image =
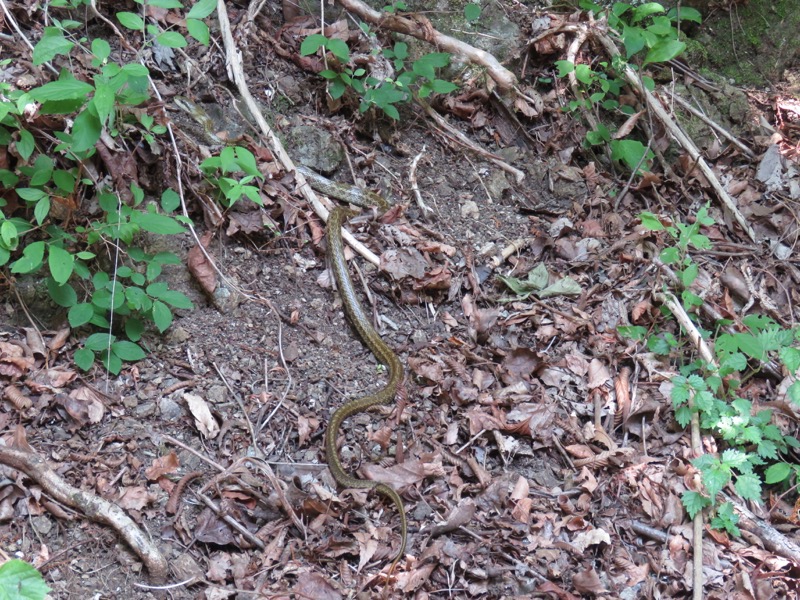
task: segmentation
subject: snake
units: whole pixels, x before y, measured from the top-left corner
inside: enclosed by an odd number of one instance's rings
[[[404,555],[407,543],[407,519],[403,501],[396,490],[384,483],[357,478],[346,471],[342,465],[337,446],[337,438],[340,427],[345,419],[380,405],[388,404],[394,401],[398,388],[404,379],[404,369],[397,355],[384,341],[372,325],[358,298],[347,267],[342,236],[342,226],[346,219],[358,213],[348,208],[338,207],[332,210],[328,218],[327,229],[328,258],[342,301],[346,315],[364,343],[375,356],[388,370],[388,381],[382,389],[374,393],[347,402],[334,412],[325,432],[324,441],[327,463],[334,479],[341,487],[373,490],[393,503],[400,514],[400,547],[391,564],[390,573]],[[379,208],[384,209],[389,205],[380,197]]]
[[[358,213],[354,210],[340,206],[333,209],[329,214],[326,229],[328,258],[342,301],[345,313],[361,339],[378,360],[388,369],[388,381],[382,389],[376,392],[347,402],[334,411],[324,435],[324,442],[327,465],[336,483],[345,488],[368,489],[382,495],[394,504],[400,516],[400,547],[390,566],[390,573],[404,555],[407,544],[407,518],[403,501],[397,491],[387,484],[359,478],[351,474],[343,467],[338,450],[337,439],[342,423],[350,417],[380,405],[385,405],[393,402],[404,377],[404,369],[397,355],[383,340],[371,324],[367,314],[360,303],[346,263],[342,233],[342,226],[349,217]],[[382,196],[359,187],[335,182],[302,165],[294,166],[315,190],[344,202],[364,207],[376,207],[381,214],[389,208],[389,204]],[[185,97],[178,96],[174,98],[176,105],[200,124],[209,143],[220,145],[228,144],[214,133],[216,126],[204,109]]]

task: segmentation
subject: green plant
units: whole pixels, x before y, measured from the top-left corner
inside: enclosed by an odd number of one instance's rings
[[[669,333],[648,332],[642,326],[620,328],[620,334],[639,340],[647,339],[647,346],[650,351],[669,356],[680,363],[679,374],[672,378],[671,398],[676,420],[683,427],[687,427],[696,413],[700,428],[715,435],[724,448],[720,455],[705,454],[692,461],[700,473],[705,492],[686,491],[681,500],[692,517],[703,508],[712,507],[715,514],[711,521],[713,527],[738,535],[738,518],[729,502],[719,502],[720,492],[731,483],[743,499],[760,501],[763,485],[786,484],[800,475],[800,466],[788,459],[789,452],[800,447],[800,441],[783,433],[773,421],[771,409],[754,410],[753,402],[741,396],[742,383],[755,374],[769,361],[774,361],[792,375],[800,368],[800,329],[785,329],[769,317],[755,314],[743,317],[736,332],[700,331],[713,347],[714,359],[711,363],[691,358],[691,349],[679,338]],[[680,282],[682,306],[691,315],[705,301],[690,290],[699,275],[699,267],[690,254],[691,249],[707,249],[711,247],[710,239],[701,232],[702,227],[714,224],[706,206],[699,210],[692,223],[666,224],[654,214],[645,212],[640,215],[643,226],[652,232],[665,232],[675,244],[660,251],[659,260],[673,266]],[[800,404],[800,381],[794,378],[786,393],[792,403]],[[718,328],[728,323],[717,323]]]
[[[50,590],[39,572],[32,566],[26,562],[18,559],[11,559],[0,566],[0,600],[43,600]]]
[[[393,119],[399,119],[399,113],[396,105],[409,102],[415,93],[423,99],[434,93],[447,94],[457,89],[457,84],[436,78],[436,70],[448,65],[450,61],[450,53],[427,53],[409,64],[408,45],[403,42],[396,42],[392,48],[385,48],[380,51],[385,59],[391,62],[397,75],[380,79],[368,74],[365,69],[349,65],[351,60],[349,48],[342,40],[330,39],[321,34],[313,34],[304,39],[301,45],[300,54],[304,56],[314,54],[320,49],[331,55],[331,61],[336,61],[338,68],[327,68],[319,74],[329,82],[329,93],[334,100],[342,97],[348,89],[354,90],[359,96],[359,110],[363,113],[375,106]]]
[[[90,334],[74,357],[76,365],[87,371],[98,359],[110,372],[119,373],[123,361],[134,361],[145,357],[140,338],[149,323],[162,333],[173,322],[173,309],[192,309],[190,299],[159,281],[163,266],[180,262],[177,256],[168,252],[148,253],[136,245],[141,233],[168,235],[184,232],[185,218],[174,214],[181,204],[176,192],[167,188],[158,202],[145,200],[144,192],[134,183],[125,192],[86,175],[80,166],[95,155],[97,142],[104,133],[113,138],[138,138],[156,150],[159,136],[167,129],[138,106],[149,99],[149,70],[141,64],[119,64],[111,60],[111,48],[105,40],[76,38],[72,32],[82,25],[76,21],[53,19],[53,27],[46,27],[33,51],[33,62],[38,66],[58,56],[81,52],[89,56],[90,71],[80,77],[63,70],[56,79],[25,92],[0,82],[0,143],[12,158],[9,168],[0,170],[0,267],[15,275],[32,275],[44,270],[46,289],[54,303],[66,309],[70,326],[100,328],[103,332]],[[186,13],[187,32],[201,42],[207,39],[207,27],[198,20],[214,11],[215,1],[200,0]],[[29,125],[42,115],[48,115],[51,121],[64,123],[63,131],[54,130],[52,141],[44,136],[35,137]],[[141,30],[166,46],[186,45],[186,39],[176,31],[160,32],[149,26]],[[121,24],[132,29],[144,24],[134,13],[116,13]],[[177,0],[154,0],[145,4],[167,9],[183,7]],[[73,10],[85,3],[81,0],[57,0],[50,5]],[[90,215],[80,207],[95,203],[98,208]]]
[[[207,158],[200,165],[200,169],[214,189],[218,190],[218,200],[223,206],[230,207],[243,196],[260,206],[264,206],[258,186],[250,185],[255,179],[264,179],[258,168],[254,155],[245,148],[237,146],[222,148],[220,155]],[[243,173],[244,177],[238,178],[229,175]]]
[[[569,102],[568,107],[571,111],[584,110],[602,112],[607,118],[598,120],[596,128],[586,133],[585,142],[587,146],[608,145],[611,150],[611,158],[622,163],[631,171],[641,171],[643,166],[648,168],[653,156],[652,151],[638,140],[616,135],[617,129],[608,118],[617,115],[629,119],[635,112],[633,107],[620,103],[619,99],[625,84],[620,74],[627,68],[637,71],[650,64],[666,62],[680,55],[686,49],[686,44],[680,40],[679,24],[681,20],[700,21],[700,13],[692,8],[682,7],[679,12],[674,9],[667,11],[660,3],[651,2],[636,6],[621,2],[615,3],[610,9],[586,0],[582,0],[581,8],[606,17],[610,28],[622,43],[625,51],[624,56],[615,57],[611,62],[601,61],[593,68],[587,64],[577,64],[564,60],[556,61],[557,75],[563,78],[573,73],[579,85],[580,97]],[[653,91],[655,84],[651,77],[642,74],[641,80],[646,89]]]

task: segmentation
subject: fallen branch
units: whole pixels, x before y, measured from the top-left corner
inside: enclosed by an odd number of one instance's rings
[[[44,492],[56,500],[80,512],[93,521],[112,527],[139,557],[145,565],[152,581],[158,583],[165,581],[168,573],[168,565],[163,555],[155,545],[120,507],[96,495],[76,488],[68,483],[49,467],[43,458],[34,453],[0,445],[0,462],[23,473],[36,482]]]
[[[380,27],[408,35],[435,45],[440,50],[463,57],[473,63],[485,67],[489,75],[503,91],[513,89],[517,82],[515,75],[507,69],[492,55],[450,36],[441,33],[434,29],[426,18],[418,15],[413,18],[406,17],[373,9],[360,0],[337,0],[339,5],[364,20]]]
[[[235,83],[238,92],[268,144],[270,149],[286,171],[293,171],[300,192],[312,207],[314,211],[323,221],[327,222],[328,212],[302,174],[295,170],[295,166],[285,149],[282,143],[264,118],[248,87],[245,77],[242,63],[241,54],[235,45],[232,34],[225,1],[217,0],[217,11],[221,34],[225,51],[229,78]],[[375,266],[380,266],[380,258],[351,235],[349,231],[343,229],[343,237],[352,248]]]

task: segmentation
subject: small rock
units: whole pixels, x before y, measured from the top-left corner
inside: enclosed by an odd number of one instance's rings
[[[43,536],[47,536],[50,532],[52,530],[53,524],[50,518],[42,515],[42,516],[33,517],[31,520],[32,525],[34,529],[38,534]]]
[[[461,206],[461,215],[466,218],[470,217],[478,219],[480,212],[477,203],[474,201],[470,200],[465,202]]]
[[[183,414],[183,410],[180,405],[170,398],[168,397],[163,397],[159,402],[159,409],[163,420],[167,422],[174,422],[179,420]]]
[[[188,340],[190,336],[189,332],[184,328],[178,325],[172,328],[171,329],[167,336],[167,342],[170,344],[179,344],[184,342]]]
[[[139,418],[144,418],[152,416],[156,413],[156,406],[154,402],[147,402],[140,405],[133,411],[135,416]]]
[[[204,579],[204,571],[189,553],[182,554],[170,564],[172,570],[176,578],[181,581],[190,580],[192,581],[186,585],[191,585],[191,582]]]
[[[220,385],[216,385],[211,387],[208,391],[206,395],[208,402],[213,403],[224,403],[227,399],[227,391],[226,387]]]

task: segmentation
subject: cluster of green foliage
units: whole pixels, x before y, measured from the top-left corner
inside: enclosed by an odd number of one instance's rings
[[[43,600],[51,590],[44,581],[40,573],[32,566],[26,562],[18,559],[12,559],[0,565],[0,600]]]
[[[713,508],[712,526],[738,536],[737,517],[730,502],[718,502],[720,493],[730,482],[743,499],[760,501],[763,484],[797,484],[800,466],[787,457],[800,446],[796,437],[784,435],[774,423],[770,409],[754,410],[752,401],[740,396],[741,382],[757,373],[766,362],[774,361],[793,377],[800,367],[800,329],[785,329],[769,317],[755,314],[743,317],[738,325],[741,330],[734,333],[720,332],[731,321],[716,323],[714,332],[697,327],[705,339],[711,342],[716,357],[712,365],[694,357],[693,347],[684,339],[665,332],[650,332],[642,326],[620,327],[620,334],[645,342],[648,350],[671,358],[680,364],[679,374],[673,378],[671,396],[676,420],[685,428],[697,413],[701,429],[717,436],[724,448],[720,456],[705,454],[694,460],[693,465],[700,471],[705,493],[690,490],[684,493],[682,501],[691,517],[708,506]],[[687,313],[695,317],[704,300],[690,290],[699,275],[699,267],[690,254],[690,249],[705,250],[711,247],[710,239],[701,232],[701,228],[715,224],[706,207],[700,209],[691,225],[680,222],[666,227],[656,215],[645,212],[640,215],[643,226],[653,232],[665,232],[675,243],[659,252],[660,261],[673,267],[681,282],[680,301]],[[787,397],[793,404],[800,404],[800,381],[795,379],[787,389]]]
[[[76,52],[90,57],[91,77],[76,78],[70,71],[62,71],[56,80],[23,92],[7,83],[0,83],[0,143],[16,161],[12,169],[0,169],[0,266],[21,277],[42,272],[52,302],[65,308],[72,328],[90,327],[100,331],[91,334],[73,358],[79,367],[88,371],[97,359],[112,373],[119,373],[123,361],[136,361],[146,356],[140,341],[148,323],[163,333],[172,323],[174,309],[192,309],[190,299],[159,281],[163,266],[180,262],[176,255],[166,252],[150,254],[136,245],[141,232],[169,235],[183,232],[186,219],[176,213],[181,201],[173,190],[165,190],[159,201],[145,202],[144,192],[133,182],[127,203],[108,183],[92,179],[80,166],[94,156],[96,143],[104,133],[114,139],[137,138],[154,148],[165,127],[144,111],[133,109],[149,100],[149,70],[139,63],[118,64],[110,59],[111,49],[106,40],[78,37],[83,23],[51,14],[52,26],[45,28],[33,51],[33,64],[42,65],[61,55],[72,58]],[[142,15],[120,11],[116,16],[121,26],[140,33],[142,45],[154,43],[169,47],[182,47],[188,43],[181,33],[144,23],[145,4],[166,9],[184,8],[179,0],[136,0],[142,7]],[[212,13],[217,3],[213,0],[199,0],[186,14],[187,32],[201,43],[208,43],[208,28],[202,20]],[[65,130],[53,132],[53,140],[36,136],[28,129],[31,114],[60,116]],[[64,219],[62,205],[85,206],[96,203],[97,211],[80,210],[78,223],[73,224],[71,210]],[[86,0],[54,0],[49,6],[73,10],[90,3]],[[8,197],[18,199],[10,206]]]
[[[333,99],[339,99],[350,89],[359,97],[359,111],[363,113],[374,107],[396,120],[400,118],[397,105],[410,102],[415,95],[425,99],[433,93],[446,94],[459,88],[455,83],[437,78],[437,70],[450,64],[450,53],[428,53],[409,63],[409,48],[405,42],[396,42],[392,48],[374,49],[371,54],[381,53],[393,66],[396,75],[381,80],[367,73],[366,69],[351,64],[350,49],[344,41],[337,39],[330,39],[321,34],[314,34],[305,38],[301,44],[300,55],[307,56],[322,50],[330,66],[319,74],[328,81],[328,92]],[[466,21],[472,22],[480,18],[480,6],[470,2],[464,9]],[[384,8],[385,12],[393,13],[407,8],[403,2],[397,2]],[[369,26],[363,22],[360,26],[365,34],[370,36]]]
[[[631,171],[647,169],[654,154],[639,140],[627,138],[617,139],[614,134],[616,129],[612,122],[615,116],[628,117],[635,113],[634,107],[618,102],[626,81],[620,75],[626,67],[638,72],[647,65],[666,62],[682,54],[687,46],[680,38],[679,25],[681,21],[693,21],[699,23],[701,19],[699,11],[689,7],[666,10],[659,2],[651,2],[636,6],[621,2],[616,3],[608,9],[588,0],[581,0],[581,7],[607,19],[608,25],[624,46],[624,54],[617,57],[610,63],[606,61],[599,62],[595,68],[587,64],[574,64],[570,61],[562,60],[556,62],[559,77],[565,77],[574,72],[584,97],[570,101],[568,108],[572,111],[585,110],[598,112],[598,124],[596,129],[588,132],[585,139],[586,146],[609,145],[612,160],[618,161]],[[654,79],[641,74],[641,82],[649,91],[654,89]]]

